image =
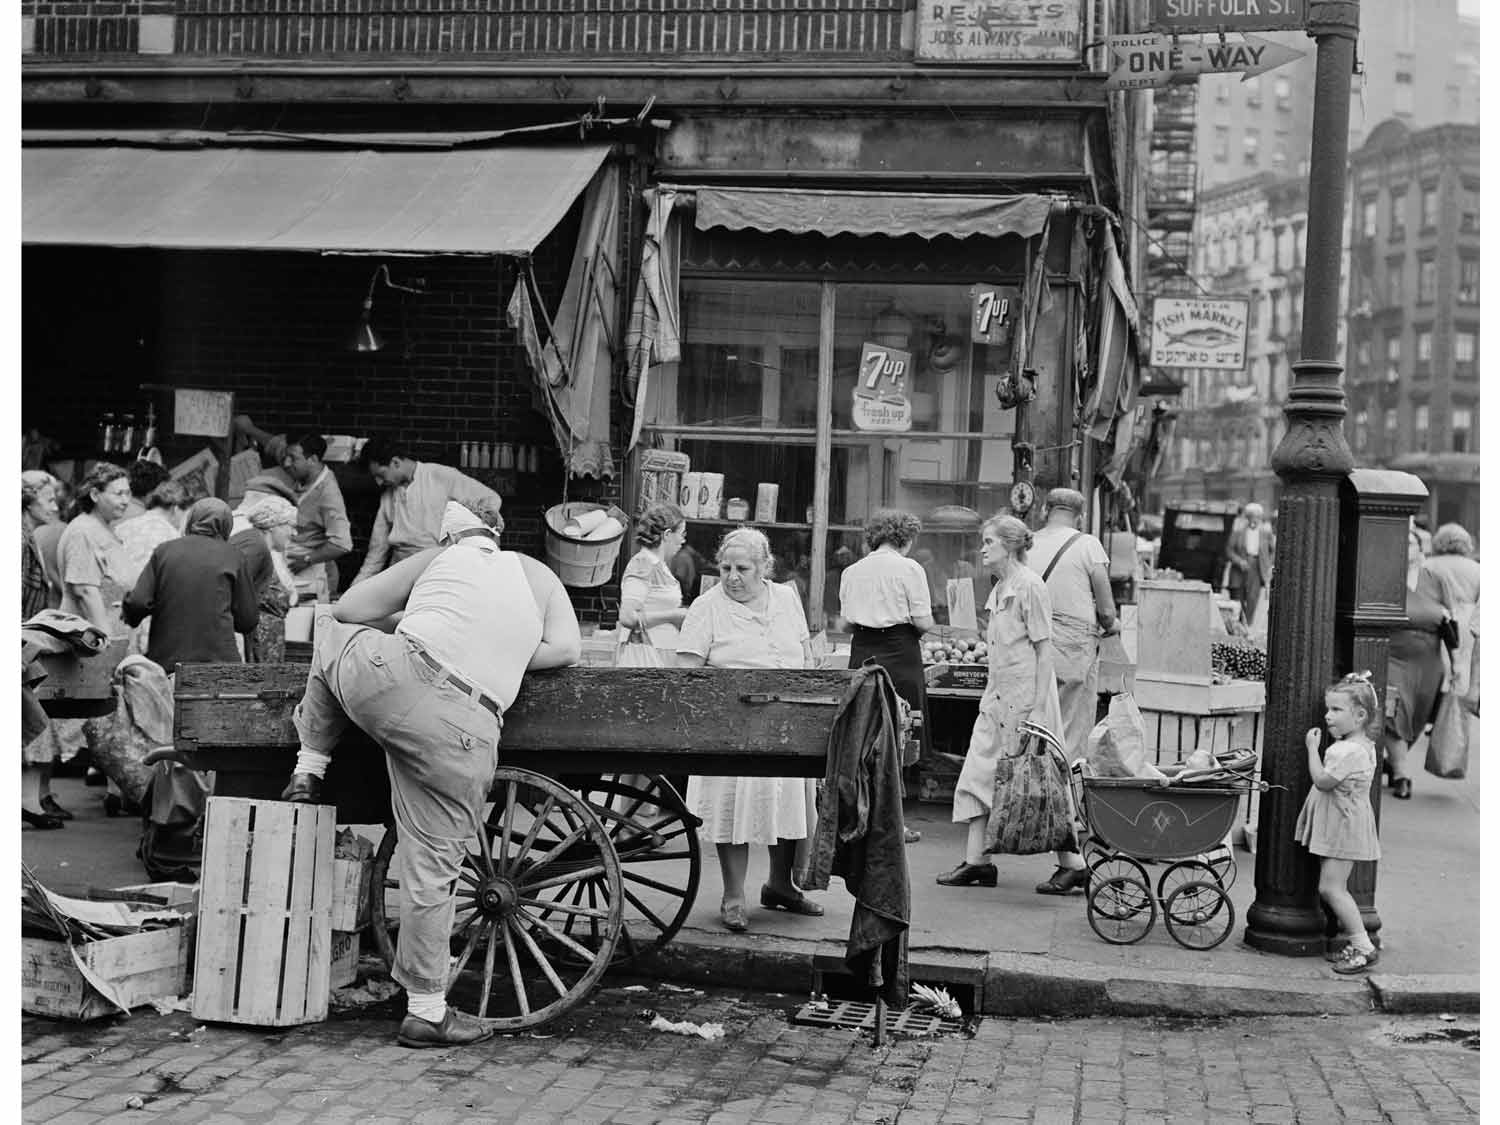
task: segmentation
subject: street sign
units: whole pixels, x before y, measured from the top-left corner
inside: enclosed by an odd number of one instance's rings
[[[1244,80],[1302,57],[1305,52],[1263,37],[1250,35],[1220,39],[1186,40],[1163,34],[1144,33],[1109,37],[1107,41],[1112,59],[1112,68],[1105,84],[1106,89],[1128,89],[1163,86],[1177,79],[1208,73],[1241,73]]]
[[[1156,368],[1200,368],[1224,370],[1243,370],[1245,366],[1249,302],[1242,298],[1179,298],[1157,297],[1152,302],[1149,364]]]
[[[1152,30],[1182,33],[1200,33],[1303,30],[1307,24],[1306,0],[1151,0],[1151,14],[1148,26]]]

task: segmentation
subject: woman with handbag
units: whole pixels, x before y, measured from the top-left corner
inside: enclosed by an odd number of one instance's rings
[[[678,632],[686,613],[681,588],[669,564],[685,542],[686,522],[679,507],[663,502],[651,504],[637,520],[636,535],[640,549],[626,566],[621,582],[617,666],[634,667],[672,667],[675,661]]]
[[[1025,565],[1033,534],[1022,521],[1010,516],[996,516],[982,524],[981,562],[998,578],[987,603],[988,678],[954,796],[953,821],[968,823],[964,860],[935,880],[943,886],[997,886],[997,868],[985,858],[986,833],[994,798],[997,764],[1020,751],[1020,724],[1028,720],[1049,730],[1060,730],[1060,712],[1051,656],[1051,603],[1041,576]]]
[[[1413,533],[1409,538],[1407,595],[1406,599],[1407,627],[1390,633],[1384,731],[1386,760],[1382,768],[1389,778],[1393,798],[1409,800],[1413,789],[1407,761],[1409,748],[1421,735],[1434,711],[1445,674],[1442,636],[1445,629],[1452,630],[1450,612],[1444,601],[1444,589],[1438,577],[1424,567],[1420,539]]]

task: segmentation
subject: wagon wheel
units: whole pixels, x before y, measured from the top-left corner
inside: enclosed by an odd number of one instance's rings
[[[608,967],[622,926],[622,885],[618,860],[606,829],[578,796],[548,777],[503,766],[496,771],[491,805],[477,838],[470,843],[458,881],[448,1002],[503,1032],[539,1026],[583,1003]],[[377,946],[389,966],[395,962],[394,922],[387,916],[385,896],[397,834],[392,826],[381,841],[372,871],[371,919]],[[589,933],[587,944],[555,923],[558,916],[583,921]]]
[[[1235,916],[1233,904],[1216,880],[1186,882],[1177,887],[1163,904],[1163,917],[1169,933],[1181,945],[1189,949],[1206,950],[1214,948],[1225,940],[1234,927]]]
[[[661,775],[606,774],[582,788],[580,794],[606,829],[620,863],[623,883],[623,925],[613,954],[616,965],[664,947],[684,925],[695,901],[701,873],[701,853],[697,830],[699,822],[688,810],[677,790]],[[592,948],[592,935],[581,923],[581,916],[565,914],[558,921],[564,933]],[[574,890],[579,898],[587,893],[581,885]]]
[[[1089,924],[1100,938],[1112,944],[1132,944],[1141,940],[1151,931],[1156,917],[1156,906],[1148,881],[1123,874],[1100,881],[1091,880],[1088,893],[1087,910]]]

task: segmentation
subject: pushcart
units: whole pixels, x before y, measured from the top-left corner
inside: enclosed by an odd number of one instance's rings
[[[608,967],[661,948],[678,932],[694,905],[702,866],[696,821],[671,778],[688,774],[824,777],[831,724],[854,673],[837,670],[624,669],[576,667],[527,676],[516,702],[506,713],[500,755],[480,833],[471,841],[460,878],[448,1002],[505,1032],[538,1027],[583,1003]],[[186,665],[177,676],[174,758],[192,768],[216,771],[215,795],[274,799],[292,771],[298,741],[291,716],[306,687],[306,664]],[[325,781],[324,800],[337,806],[340,823],[386,825],[371,871],[371,923],[375,945],[389,966],[393,962],[397,919],[386,901],[396,870],[397,830],[390,823],[389,786],[383,753],[357,730],[340,743]]]
[[[1205,951],[1221,944],[1234,928],[1235,912],[1228,893],[1238,869],[1227,840],[1245,793],[1265,785],[1241,770],[1220,768],[1195,774],[1184,771],[1167,780],[1087,777],[1080,762],[1073,767],[1074,794],[1087,833],[1082,852],[1088,865],[1087,913],[1089,924],[1100,938],[1113,944],[1134,944],[1148,935],[1160,913],[1171,936],[1183,947]],[[1145,867],[1147,862],[1168,862],[1154,884]]]

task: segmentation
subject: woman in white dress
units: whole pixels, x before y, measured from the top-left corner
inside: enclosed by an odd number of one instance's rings
[[[768,580],[773,563],[768,539],[758,530],[740,526],[725,535],[718,550],[719,584],[695,600],[683,622],[677,648],[679,667],[766,668],[815,667],[805,615],[794,590]],[[810,916],[822,915],[823,908],[805,897],[792,879],[797,843],[808,836],[809,778],[693,777],[689,781],[686,801],[691,812],[704,820],[699,835],[717,847],[724,891],[720,915],[727,930],[746,931],[745,883],[750,843],[770,848],[770,875],[759,896],[764,907]]]
[[[670,666],[673,662],[669,654],[677,648],[678,633],[687,611],[682,606],[682,590],[669,565],[685,541],[686,525],[680,508],[671,503],[656,503],[649,506],[637,521],[636,534],[640,549],[626,566],[621,582],[619,621],[619,644],[623,646],[634,638],[642,638],[657,649],[666,650],[660,663]],[[623,658],[619,663],[628,666],[633,662]]]

